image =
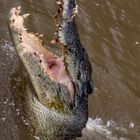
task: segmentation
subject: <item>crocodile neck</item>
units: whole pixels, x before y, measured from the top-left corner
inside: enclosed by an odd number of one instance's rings
[[[33,126],[35,129],[37,136],[42,140],[63,140],[67,139],[71,140],[75,140],[77,135],[80,133],[81,133],[81,128],[84,128],[87,121],[87,116],[86,118],[88,112],[87,109],[87,97],[83,98],[82,104],[70,113],[66,114],[55,112],[47,108],[37,100],[37,99],[34,95],[32,90],[28,84],[27,83],[26,88],[27,97],[26,100],[27,104],[25,109],[28,116],[31,121]],[[83,107],[84,105],[84,109]]]

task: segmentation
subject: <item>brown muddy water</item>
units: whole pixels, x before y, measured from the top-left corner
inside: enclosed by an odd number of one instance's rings
[[[89,120],[87,124],[87,127],[81,139],[86,140],[140,140],[140,0],[78,0],[79,8],[79,12],[77,19],[81,40],[85,47],[89,55],[94,71],[93,75],[95,90],[89,99]],[[10,9],[14,6],[21,5],[24,13],[28,12],[32,14],[28,20],[28,28],[33,31],[45,34],[45,39],[48,40],[52,39],[55,28],[55,24],[52,15],[55,14],[56,9],[55,0],[0,0],[0,140],[32,140],[38,138],[30,133],[32,129],[26,121],[22,112],[21,102],[16,103],[15,100],[20,91],[19,87],[22,87],[23,81],[20,74],[21,64],[16,54],[11,42],[6,22],[6,17]]]

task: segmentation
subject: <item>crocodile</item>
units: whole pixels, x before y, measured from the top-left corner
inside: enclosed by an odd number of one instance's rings
[[[81,130],[85,127],[88,117],[88,95],[93,92],[92,76],[92,69],[87,52],[81,43],[76,23],[75,18],[78,12],[78,6],[76,0],[57,0],[56,3],[58,8],[57,13],[54,17],[56,24],[56,31],[54,35],[54,39],[50,41],[47,45],[43,42],[40,35],[33,33],[29,32],[25,26],[24,20],[31,14],[28,13],[21,15],[21,7],[19,6],[11,8],[8,17],[8,25],[11,38],[19,58],[21,61],[25,70],[25,76],[27,76],[29,81],[26,85],[25,91],[26,93],[25,107],[25,111],[31,123],[35,129],[36,135],[42,140],[66,140],[64,139],[74,140],[80,133],[81,135]]]

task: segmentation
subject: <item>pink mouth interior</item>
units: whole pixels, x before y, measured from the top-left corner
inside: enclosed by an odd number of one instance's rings
[[[57,64],[56,60],[51,60],[51,61],[46,63],[48,63],[48,69],[53,73],[51,74],[55,77],[57,77],[57,76],[59,73],[60,67],[58,63]]]
[[[45,71],[49,76],[51,79],[57,81],[66,86],[67,86],[70,96],[72,103],[74,100],[74,86],[68,73],[65,66],[64,60],[64,56],[60,57],[48,56],[49,55],[44,55],[40,57],[40,58],[42,62],[42,66],[43,66]]]
[[[52,78],[59,81],[64,80],[63,78],[67,76],[64,74],[67,74],[62,72],[65,71],[64,63],[60,58],[52,57],[44,56],[44,58],[42,59],[44,59],[46,64],[47,64],[45,68],[47,73],[49,73]]]

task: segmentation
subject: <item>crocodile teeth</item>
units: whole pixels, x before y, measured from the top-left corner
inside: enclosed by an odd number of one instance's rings
[[[61,5],[62,2],[59,1],[55,2],[59,5]]]
[[[30,17],[30,13],[27,13],[22,16],[23,18],[24,19],[28,17],[29,15]]]

